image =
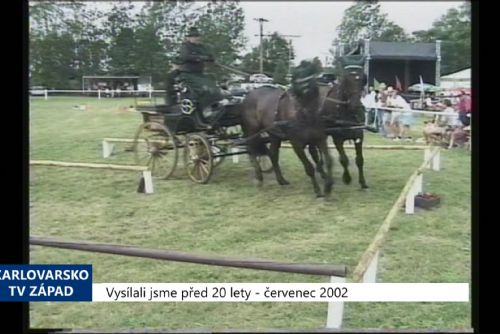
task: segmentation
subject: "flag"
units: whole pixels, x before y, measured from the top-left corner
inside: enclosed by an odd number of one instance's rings
[[[424,86],[422,77],[421,75],[419,76],[420,82],[420,92],[421,90],[420,97],[420,103],[423,108],[424,103],[424,99],[425,95],[424,90]]]
[[[375,79],[377,78],[374,78],[374,90],[379,90],[380,83]]]
[[[402,87],[401,83],[397,75],[396,76],[396,82],[395,86],[396,90],[401,91],[403,90]]]

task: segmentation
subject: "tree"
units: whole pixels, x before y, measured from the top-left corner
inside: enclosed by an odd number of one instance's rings
[[[53,0],[51,1],[37,1],[29,2],[29,15],[30,33],[31,37],[38,37],[45,36],[51,32],[59,29],[62,23],[61,19],[63,16],[63,11],[60,5]]]
[[[275,69],[273,73],[273,80],[274,82],[282,85],[286,85],[288,83],[287,76],[288,72],[288,68],[285,62],[281,60],[277,62]]]
[[[243,10],[237,2],[233,1],[225,1],[218,3],[208,3],[205,12],[197,18],[194,24],[200,31],[202,35],[202,41],[212,53],[217,63],[233,66],[239,57],[239,53],[247,42],[243,34],[244,28],[244,18]],[[218,78],[229,75],[227,70],[218,67],[212,69]]]
[[[351,46],[355,45],[360,39],[369,39],[379,41],[405,41],[409,39],[403,28],[388,19],[386,14],[380,12],[380,4],[376,1],[370,1],[358,1],[352,6],[345,10],[341,24],[337,28],[338,38],[337,43],[339,42]],[[334,50],[331,49],[332,55]]]
[[[281,62],[284,64],[288,72],[288,67],[291,65],[290,61],[295,58],[295,54],[288,41],[278,33],[275,32],[268,38],[263,39],[263,69],[266,74],[271,75],[275,72],[277,65]],[[260,47],[258,46],[253,48],[250,52],[243,56],[242,67],[244,71],[253,73],[258,72],[260,61]]]
[[[426,31],[419,31],[413,32],[413,40],[416,42],[428,42],[433,43],[437,40],[442,40],[441,55],[442,55],[441,70],[442,74],[453,72],[471,66],[471,11],[469,2],[464,2],[458,9],[454,8],[449,9],[447,13],[433,23],[432,28]]]
[[[125,75],[150,75],[155,83],[162,81],[168,70],[170,60],[177,55],[180,46],[189,27],[195,24],[201,30],[203,42],[210,48],[219,64],[233,65],[246,41],[243,35],[244,21],[243,11],[236,1],[214,1],[200,6],[191,1],[166,1],[141,2],[139,12],[134,13],[135,5],[130,1],[115,2],[110,10],[105,13],[91,7],[80,1],[57,2],[53,1],[30,2],[30,77],[36,84],[67,88],[78,88],[82,75],[102,75],[106,74]]]
[[[75,77],[73,66],[73,50],[74,42],[72,37],[69,33],[60,34],[56,32],[50,32],[43,38],[39,38],[31,41],[30,45],[32,50],[31,59],[32,71],[31,75],[33,83],[51,88],[62,89],[69,87],[69,80]]]
[[[109,47],[107,53],[109,60],[108,62],[110,74],[117,75],[138,75],[134,65],[137,59],[137,45],[135,37],[135,30],[136,22],[131,15],[131,10],[135,9],[133,4],[121,3],[115,3],[109,12],[104,23],[105,32],[109,40]]]
[[[321,60],[320,61],[319,57],[315,57],[313,60],[313,64],[315,68],[315,73],[321,73],[323,70],[323,68]]]

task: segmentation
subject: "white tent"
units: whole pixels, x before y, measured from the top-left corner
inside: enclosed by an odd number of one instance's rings
[[[440,87],[445,89],[464,88],[471,88],[471,69],[469,68],[441,77],[441,82]]]

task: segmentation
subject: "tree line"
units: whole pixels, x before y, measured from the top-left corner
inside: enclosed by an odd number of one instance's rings
[[[125,1],[107,3],[108,9],[79,1],[64,2],[49,0],[29,2],[29,55],[30,61],[29,70],[31,85],[41,85],[51,88],[80,89],[83,75],[122,75],[151,76],[155,86],[161,85],[173,59],[176,55],[189,27],[195,25],[202,33],[203,42],[214,53],[217,63],[235,67],[247,73],[258,73],[260,48],[256,47],[244,54],[247,43],[244,33],[244,13],[238,1],[214,1],[198,4],[191,1],[148,1],[140,3]],[[334,42],[352,43],[363,37],[369,36],[372,40],[433,42],[437,39],[443,40],[442,53],[442,71],[446,72],[470,66],[470,4],[464,3],[459,9],[451,9],[428,30],[408,34],[380,12],[380,5],[375,1],[359,1],[345,11],[343,20],[336,31],[338,36]],[[265,73],[273,77],[276,82],[286,84],[287,75],[295,57],[293,46],[277,31],[263,39],[263,68]],[[222,81],[231,73],[219,67],[211,67],[213,74]],[[321,61],[317,57],[314,62],[321,68]]]

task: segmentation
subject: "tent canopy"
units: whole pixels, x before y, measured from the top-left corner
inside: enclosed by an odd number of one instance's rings
[[[470,81],[471,77],[471,69],[469,68],[444,76],[442,76],[441,79],[443,81]]]
[[[455,88],[471,88],[471,69],[469,68],[441,77],[441,87],[446,89]]]

